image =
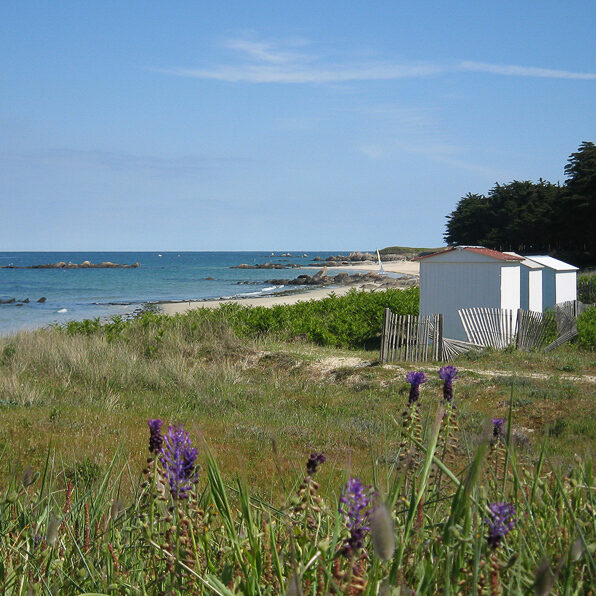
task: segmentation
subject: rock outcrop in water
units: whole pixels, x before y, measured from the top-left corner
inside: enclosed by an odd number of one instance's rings
[[[0,304],[7,304],[19,306],[25,304],[29,304],[31,299],[27,298],[18,300],[16,298],[12,297],[13,298],[4,299],[0,298]],[[36,301],[39,303],[43,303],[47,300],[45,299],[47,298],[43,297]]]
[[[252,265],[248,264],[242,264],[230,267],[230,268],[235,269],[279,269],[298,268],[302,266],[300,265],[288,263],[286,264],[280,263],[276,263],[266,262],[268,263],[256,264]]]
[[[405,276],[398,278],[385,276],[372,272],[350,274],[346,272],[342,272],[335,275],[326,275],[326,267],[312,276],[304,274],[292,279],[268,279],[265,283],[277,285],[306,285],[311,286],[354,285],[373,284],[377,287],[388,288],[400,288],[407,287],[416,283],[416,278],[413,276]]]
[[[9,269],[85,269],[108,268],[138,268],[142,265],[138,262],[131,264],[119,264],[108,261],[95,264],[89,261],[85,261],[79,264],[70,262],[61,262],[46,264],[23,266],[8,265],[0,266],[0,268]]]
[[[337,266],[353,265],[354,263],[365,262],[377,262],[377,257],[374,253],[355,251],[345,255],[334,255],[324,258],[318,256],[313,259],[313,263],[311,263],[307,266],[318,266],[323,262],[328,266],[332,267]],[[401,255],[393,255],[383,255],[382,258],[383,262],[396,261],[403,261],[407,259]]]

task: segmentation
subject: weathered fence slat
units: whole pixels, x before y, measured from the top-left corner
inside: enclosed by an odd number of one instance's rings
[[[403,361],[416,361],[441,360],[443,355],[442,325],[442,315],[436,314],[421,317],[416,315],[397,315],[386,309],[383,315],[383,323],[380,350],[380,362]]]
[[[466,308],[458,311],[465,333],[470,344],[501,349],[506,347],[514,341],[518,325],[517,321],[518,313],[512,310],[491,308]]]
[[[502,349],[512,345],[521,350],[540,349],[545,348],[556,323],[557,333],[562,339],[557,341],[548,348],[552,349],[577,334],[574,314],[586,309],[584,304],[571,302],[555,308],[554,314],[550,312],[544,313],[527,311],[520,309],[516,311],[505,309],[479,308],[469,308],[458,311],[468,341],[464,343],[480,346]]]

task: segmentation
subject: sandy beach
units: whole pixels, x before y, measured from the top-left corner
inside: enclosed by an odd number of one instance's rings
[[[306,289],[302,291],[293,292],[286,295],[264,296],[253,298],[180,302],[166,302],[158,305],[162,313],[170,315],[181,314],[199,308],[218,308],[221,304],[232,303],[237,303],[248,306],[269,306],[293,304],[301,301],[318,300],[333,294],[340,296],[347,294],[352,289],[361,290],[363,286],[351,285],[332,288]],[[386,272],[414,275],[419,275],[419,263],[411,261],[396,261],[382,264]],[[373,262],[358,262],[351,266],[329,267],[329,273],[354,270],[378,272],[378,264]]]
[[[383,267],[386,272],[395,273],[399,273],[407,275],[419,275],[419,270],[420,266],[418,261],[405,261],[397,261],[383,262]],[[329,272],[345,270],[348,271],[355,269],[364,271],[377,272],[380,270],[377,262],[364,261],[366,262],[356,262],[350,266],[329,267]]]

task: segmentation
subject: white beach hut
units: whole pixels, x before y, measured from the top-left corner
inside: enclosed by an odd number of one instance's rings
[[[466,341],[467,337],[457,311],[463,308],[480,307],[512,309],[518,309],[521,305],[521,281],[520,264],[524,259],[520,256],[476,246],[458,246],[420,257],[420,315],[443,313],[444,337]]]
[[[578,268],[574,266],[549,256],[529,256],[526,258],[542,266],[542,311],[552,307],[556,304],[577,299],[577,272]]]
[[[542,312],[542,271],[545,267],[537,262],[513,252],[504,253],[517,256],[523,259],[520,263],[520,308],[531,311],[538,312]]]

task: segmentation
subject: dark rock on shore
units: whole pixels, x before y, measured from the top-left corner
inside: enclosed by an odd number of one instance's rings
[[[46,298],[45,296],[37,300],[38,303],[45,303],[47,299]]]
[[[107,261],[96,264],[92,263],[89,261],[85,261],[79,264],[73,263],[59,262],[55,263],[25,266],[13,266],[15,265],[0,266],[0,268],[13,269],[84,269],[107,268],[138,268],[142,265],[138,262],[131,264],[120,264]]]

